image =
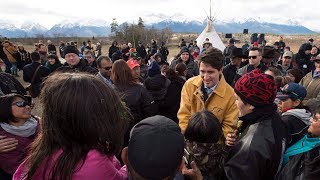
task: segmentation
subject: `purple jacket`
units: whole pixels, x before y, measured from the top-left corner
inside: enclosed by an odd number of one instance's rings
[[[90,150],[87,155],[86,159],[81,168],[72,175],[72,180],[86,180],[90,179],[95,180],[122,180],[127,179],[127,175],[126,166],[122,167],[118,161],[115,156],[108,156],[96,150]],[[25,175],[28,169],[25,166],[25,162],[23,162],[18,168],[13,176],[13,180],[19,180],[26,179]],[[36,171],[32,178],[34,180],[41,180],[44,169],[45,164],[48,159],[45,159]],[[49,161],[48,168],[45,173],[45,177],[47,178],[50,170],[52,167],[53,163],[59,156],[63,152],[60,150],[56,153],[52,157]]]
[[[23,137],[15,135],[12,134],[7,132],[0,126],[0,135],[5,136],[8,138],[14,138],[18,140],[18,144],[16,147],[16,149],[5,153],[0,153],[0,168],[2,169],[9,174],[14,174],[15,170],[17,169],[19,165],[23,160],[27,152],[28,148],[28,146],[32,143],[39,131],[39,129],[34,135],[27,137]],[[38,126],[39,128],[39,123]]]

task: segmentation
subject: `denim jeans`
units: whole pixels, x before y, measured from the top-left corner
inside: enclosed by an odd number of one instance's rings
[[[12,62],[11,73],[13,75],[17,75],[18,70],[17,66],[17,62],[13,63]]]
[[[3,61],[6,67],[5,72],[10,73],[11,73],[11,69],[12,65],[9,61],[8,59],[3,59]]]

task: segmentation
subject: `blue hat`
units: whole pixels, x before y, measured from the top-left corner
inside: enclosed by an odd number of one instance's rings
[[[148,72],[147,72],[149,77],[152,77],[158,74],[161,74],[160,68],[159,64],[155,61],[153,61],[148,68]]]
[[[306,89],[302,86],[296,83],[290,83],[286,85],[285,85],[281,91],[281,92],[278,93],[276,97],[281,100],[285,100],[289,98],[293,100],[297,100],[298,99],[302,100],[306,97],[307,93]]]

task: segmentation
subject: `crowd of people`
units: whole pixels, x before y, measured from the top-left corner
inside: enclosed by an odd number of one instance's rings
[[[260,45],[256,42],[237,47],[234,39],[230,39],[224,52],[216,49],[209,39],[204,40],[202,48],[194,41],[187,42],[183,39],[179,45],[180,51],[171,62],[168,58],[169,51],[163,41],[159,47],[155,39],[146,48],[140,40],[135,48],[130,42],[119,46],[115,40],[107,52],[103,52],[100,43],[94,45],[91,41],[83,42],[81,48],[72,42],[55,47],[49,39],[46,43],[38,42],[33,52],[27,53],[22,46],[16,47],[9,41],[4,41],[0,49],[1,63],[5,64],[5,72],[0,72],[0,179],[62,179],[131,179],[135,180],[154,179],[182,180],[265,179],[287,180],[292,179],[320,179],[320,59],[319,50],[312,39],[301,45],[298,53],[293,53],[281,37],[279,41],[272,44],[264,42]],[[34,98],[40,98],[41,113],[35,115],[31,113]],[[16,78],[18,70],[23,70],[23,80],[31,85],[24,88]],[[66,63],[61,63],[60,58],[64,59]]]

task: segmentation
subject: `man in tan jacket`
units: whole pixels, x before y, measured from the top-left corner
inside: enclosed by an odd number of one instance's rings
[[[304,100],[303,103],[305,103],[310,99],[314,99],[312,98],[319,99],[320,99],[320,55],[317,55],[315,59],[313,61],[315,68],[315,70],[313,70],[307,74],[301,79],[300,84],[304,87],[305,87],[307,91],[307,95]]]
[[[236,129],[236,125],[238,117],[238,112],[239,112],[235,103],[235,94],[233,88],[227,84],[224,77],[222,73],[222,69],[224,60],[224,57],[221,51],[215,48],[209,48],[199,56],[200,64],[200,75],[189,79],[184,85],[181,94],[181,99],[180,108],[178,112],[179,125],[183,133],[187,127],[189,119],[191,115],[204,109],[211,111],[219,120],[222,126],[223,131],[225,138],[228,132],[232,132]]]

